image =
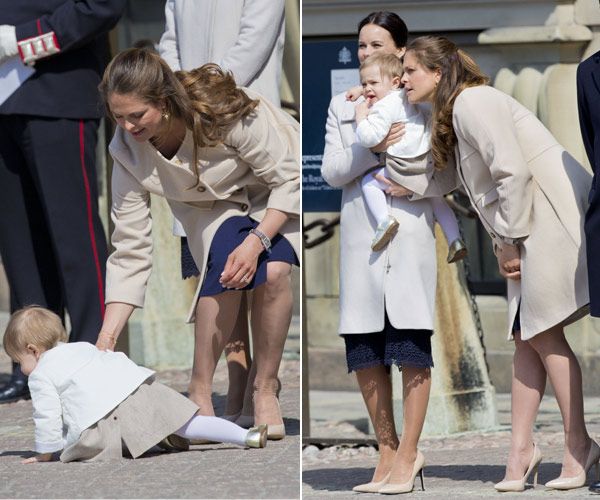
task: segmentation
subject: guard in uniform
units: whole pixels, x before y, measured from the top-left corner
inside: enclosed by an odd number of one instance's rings
[[[96,342],[104,311],[104,282],[107,245],[98,212],[97,199],[98,195],[95,157],[98,123],[102,113],[97,86],[109,57],[107,33],[117,24],[127,0],[0,0],[0,65],[16,56],[36,70],[0,107],[0,253],[11,291],[11,311],[33,304],[45,306],[63,317],[66,309],[71,322],[70,341]],[[14,365],[10,383],[0,389],[0,402],[13,401],[28,395],[26,379]]]

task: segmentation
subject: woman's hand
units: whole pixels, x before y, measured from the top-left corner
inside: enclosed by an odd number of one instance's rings
[[[388,148],[390,146],[400,141],[405,133],[405,123],[401,122],[398,122],[393,124],[389,131],[387,135],[382,142],[375,146],[369,149],[374,153],[378,153],[385,152]]]
[[[363,95],[363,87],[361,85],[350,88],[346,93],[346,100],[354,102],[355,101],[362,95]]]
[[[118,336],[113,333],[107,331],[101,330],[98,336],[98,339],[96,343],[96,347],[100,350],[109,351],[114,351],[116,344]]]
[[[384,175],[378,174],[374,176],[377,180],[387,185],[389,187],[385,191],[386,193],[396,197],[400,197],[407,196],[413,194],[412,191],[397,183],[388,179]]]
[[[117,302],[111,302],[106,305],[103,323],[98,336],[96,347],[101,350],[106,350],[113,351],[119,336],[126,324],[134,309],[134,306],[130,304]]]
[[[23,464],[27,464],[52,461],[53,459],[53,453],[46,453],[42,454],[38,454],[32,457],[26,459],[21,462]]]
[[[510,245],[502,242],[501,246],[496,247],[496,256],[498,261],[499,271],[502,276],[508,279],[519,280],[521,279],[521,274],[520,270],[521,264],[520,253],[520,249],[518,245]]]
[[[220,282],[225,288],[242,289],[248,285],[256,273],[258,257],[263,252],[264,248],[259,238],[253,234],[249,234],[241,244],[230,253],[220,278]]]

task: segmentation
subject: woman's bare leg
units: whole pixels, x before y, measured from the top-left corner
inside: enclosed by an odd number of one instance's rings
[[[254,362],[256,374],[253,386],[254,390],[254,405],[255,425],[262,424],[278,425],[283,423],[276,396],[279,388],[279,384],[277,376],[292,315],[293,299],[291,284],[291,265],[284,262],[268,262],[267,267],[267,281],[255,289],[253,295],[251,321],[252,329]]]
[[[225,409],[224,416],[235,415],[241,413],[244,402],[245,389],[248,382],[249,374],[252,361],[250,352],[247,302],[246,291],[242,295],[238,316],[232,333],[228,341],[225,346],[225,354],[227,363],[229,384]]]
[[[403,426],[402,433],[391,471],[388,483],[397,484],[408,482],[412,474],[414,463],[417,457],[417,448],[424,423],[427,409],[431,385],[431,369],[403,366],[402,371],[403,397]]]
[[[515,352],[513,358],[512,385],[511,394],[511,445],[504,480],[511,480],[521,479],[525,473],[533,455],[533,427],[546,386],[546,370],[536,350],[526,341],[521,341],[520,332],[515,332]]]
[[[357,370],[356,377],[374,429],[379,448],[379,460],[372,479],[373,482],[381,482],[390,471],[398,445],[398,438],[395,427],[392,400],[392,384],[391,377],[383,364],[373,367]]]
[[[565,448],[563,458],[563,463],[560,477],[572,477],[578,474],[585,465],[591,442],[585,424],[581,369],[578,361],[564,335],[563,327],[557,326],[537,335],[528,342],[536,350],[547,371],[551,383],[561,412],[565,436]]]
[[[238,291],[228,291],[217,295],[199,298],[196,311],[194,358],[191,379],[189,389],[189,398],[199,405],[199,415],[214,416],[214,410],[211,397],[212,393],[212,382],[217,363],[230,336],[238,316],[242,294]]]

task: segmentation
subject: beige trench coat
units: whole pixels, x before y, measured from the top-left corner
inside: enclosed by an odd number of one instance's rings
[[[561,147],[552,135],[532,113],[511,97],[491,87],[481,86],[466,89],[456,98],[452,120],[457,137],[456,158],[458,175],[487,232],[495,242],[521,239],[521,281],[508,280],[509,322],[509,339],[519,303],[522,340],[529,339],[555,325],[569,323],[585,314],[589,298],[583,225],[592,176]]]
[[[192,137],[189,130],[180,149],[170,161],[166,159],[148,142],[138,143],[119,127],[108,148],[113,158],[111,217],[114,223],[112,242],[115,249],[107,261],[106,302],[122,302],[143,308],[146,287],[152,268],[152,248],[150,204],[150,193],[165,197],[175,215],[182,223],[187,234],[190,249],[202,276],[205,272],[209,249],[216,230],[230,216],[248,215],[259,222],[264,216],[266,208],[274,208],[287,213],[291,216],[280,231],[290,242],[300,256],[300,197],[299,126],[291,117],[265,100],[261,100],[255,111],[235,124],[227,135],[223,145],[199,149],[200,185],[194,188],[196,182],[192,167],[193,152]],[[187,321],[193,321],[199,290],[198,286]],[[251,98],[259,97],[246,89]]]

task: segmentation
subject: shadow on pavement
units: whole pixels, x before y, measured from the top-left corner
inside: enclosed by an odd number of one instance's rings
[[[297,418],[290,418],[284,417],[283,419],[285,427],[286,435],[289,436],[298,436],[300,433],[300,420]]]

